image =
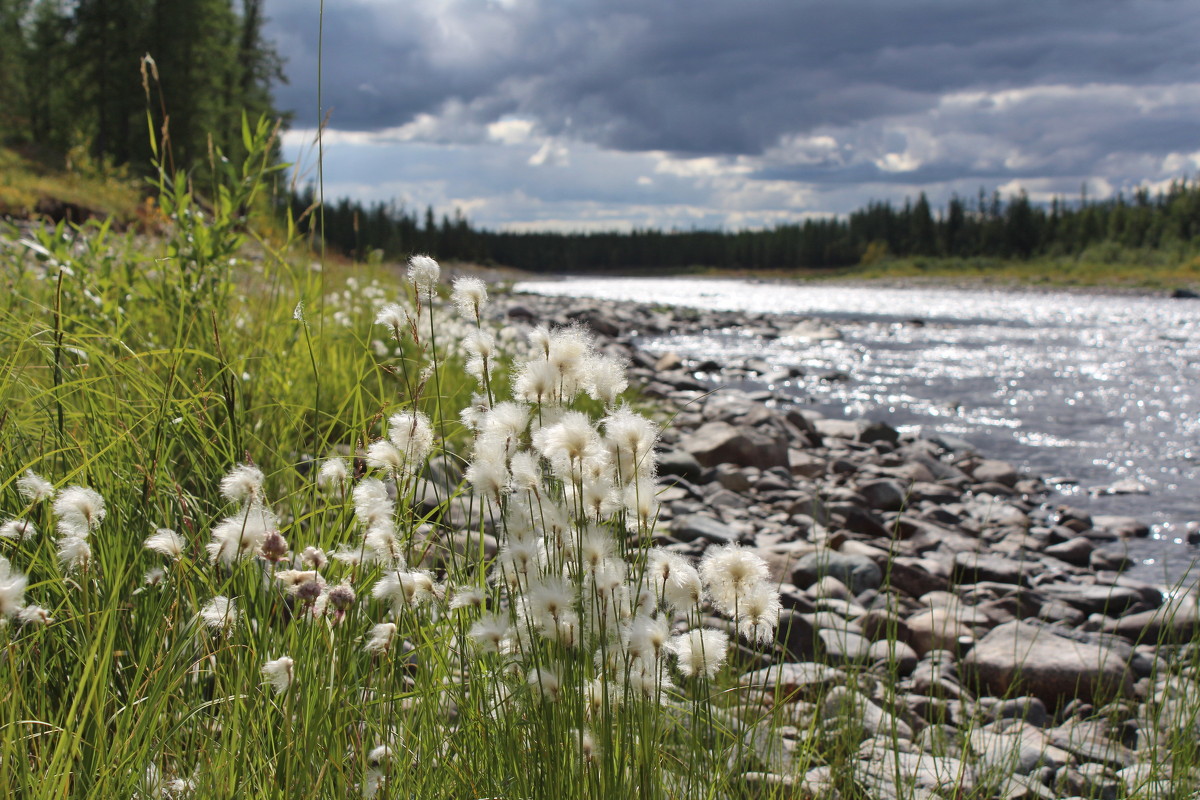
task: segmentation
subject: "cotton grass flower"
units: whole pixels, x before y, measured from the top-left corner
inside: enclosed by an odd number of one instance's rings
[[[526,681],[530,687],[546,700],[555,701],[559,698],[562,688],[562,681],[558,674],[546,668],[533,668],[527,675]]]
[[[21,573],[12,570],[10,562],[5,557],[0,557],[0,617],[8,619],[15,617],[25,605],[24,593],[28,583],[27,577]]]
[[[486,285],[480,278],[464,276],[454,280],[451,298],[461,316],[470,321],[479,321],[482,309],[486,305],[488,297]]]
[[[352,497],[356,516],[365,526],[370,527],[381,521],[390,521],[395,507],[390,497],[387,486],[381,481],[375,478],[366,478],[359,482],[352,491]]]
[[[26,541],[34,538],[37,534],[37,528],[31,521],[20,519],[10,519],[0,525],[0,538],[13,539],[20,541]]]
[[[218,595],[211,599],[199,612],[199,619],[207,627],[217,632],[227,635],[238,625],[240,614],[235,602],[226,596]]]
[[[78,486],[71,486],[61,491],[54,502],[53,509],[60,522],[60,527],[69,529],[75,532],[82,531],[83,536],[98,527],[106,516],[105,500],[97,492],[89,488]]]
[[[388,420],[388,438],[403,455],[403,465],[406,470],[411,471],[414,466],[424,461],[433,449],[434,433],[429,419],[423,412],[415,411],[394,413]]]
[[[426,255],[415,255],[410,258],[407,273],[409,279],[418,290],[429,293],[433,291],[440,278],[440,267],[437,261]]]
[[[729,544],[715,549],[709,549],[700,563],[700,575],[717,609],[728,616],[735,616],[737,607],[741,601],[755,586],[770,579],[767,563],[753,551],[734,544]]]
[[[468,632],[468,636],[483,653],[500,653],[510,632],[510,624],[507,617],[499,614],[485,614],[471,626]]]
[[[686,678],[703,675],[711,680],[722,666],[726,658],[728,647],[728,634],[716,629],[706,628],[691,630],[670,640],[669,648],[675,655],[677,668]]]
[[[277,659],[266,661],[261,670],[267,684],[271,685],[276,694],[281,694],[287,691],[292,685],[294,681],[294,659],[285,655]]]
[[[316,481],[318,488],[331,491],[342,490],[349,482],[349,472],[344,459],[338,458],[331,458],[324,461],[318,471]]]
[[[261,470],[251,464],[242,464],[234,467],[220,482],[220,491],[223,497],[232,502],[254,501],[260,498],[265,477]]]
[[[185,540],[176,531],[166,528],[158,528],[155,533],[146,539],[144,543],[145,548],[168,557],[177,561],[182,555],[186,546]]]
[[[760,581],[739,599],[737,625],[738,631],[749,643],[768,644],[773,641],[781,609],[779,594],[773,585]]]
[[[363,645],[363,649],[372,654],[381,654],[389,651],[397,633],[397,626],[393,623],[384,622],[374,625]]]
[[[17,622],[23,625],[33,627],[49,625],[54,619],[48,610],[40,606],[30,605],[22,608],[18,611],[15,618]]]
[[[78,536],[63,536],[56,543],[57,556],[65,571],[71,572],[86,569],[91,560],[92,552],[90,545],[85,538]]]
[[[32,503],[37,503],[54,498],[55,492],[53,485],[47,480],[31,470],[27,470],[16,482],[17,490],[26,501]]]
[[[213,564],[219,561],[227,566],[231,566],[235,561],[258,552],[271,532],[277,532],[278,521],[273,513],[261,506],[255,505],[247,508],[243,513],[228,517],[211,530],[211,541],[205,546]]]
[[[440,593],[440,589],[429,572],[421,570],[414,571],[391,571],[381,577],[372,588],[372,595],[377,599],[391,603],[393,609],[398,610],[404,607],[414,608],[437,599]]]
[[[392,330],[394,336],[399,338],[403,332],[411,327],[412,317],[408,311],[400,305],[395,303],[386,304],[380,308],[374,320],[376,324],[384,325]]]

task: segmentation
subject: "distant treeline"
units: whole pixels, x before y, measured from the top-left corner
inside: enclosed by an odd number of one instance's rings
[[[165,118],[169,121],[167,166],[183,169],[206,163],[216,147],[237,164],[242,153],[241,118],[275,117],[270,95],[271,83],[282,80],[281,61],[272,47],[262,38],[264,0],[0,0],[0,142],[32,152],[45,160],[93,158],[102,166],[130,165],[135,171],[145,171],[151,161],[150,128],[160,141]],[[142,74],[142,58],[150,55]],[[148,126],[147,107],[153,115]]]
[[[902,206],[877,201],[843,218],[810,219],[762,230],[731,231],[697,230],[640,230],[602,233],[500,232],[476,228],[460,213],[438,219],[432,208],[420,213],[384,203],[367,205],[342,199],[305,218],[307,225],[323,226],[325,245],[362,261],[372,254],[399,259],[413,253],[548,272],[593,272],[704,267],[743,269],[833,268],[881,260],[887,257],[988,257],[1022,259],[1044,256],[1074,256],[1098,246],[1128,249],[1178,249],[1182,254],[1200,246],[1200,183],[1181,179],[1154,196],[1144,189],[1103,201],[1054,199],[1049,205],[1034,204],[1024,193],[1008,199],[982,192],[974,199],[955,197],[935,213],[924,194]],[[296,218],[313,205],[313,190],[308,188],[290,198]]]

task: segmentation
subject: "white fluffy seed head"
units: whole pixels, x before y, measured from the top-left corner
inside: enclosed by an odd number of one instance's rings
[[[0,525],[0,538],[14,539],[20,541],[25,541],[34,538],[37,533],[37,527],[30,521],[22,519],[10,519]]]
[[[262,670],[266,683],[271,685],[277,695],[287,691],[292,685],[294,681],[294,662],[292,658],[287,656],[281,656],[280,658],[268,661],[263,665]]]
[[[494,614],[486,614],[473,624],[468,633],[469,636],[479,649],[484,652],[499,653],[509,633],[509,621],[505,616]]]
[[[536,668],[529,671],[527,678],[527,682],[531,688],[545,699],[551,701],[557,700],[561,691],[561,680],[557,674],[551,670],[544,668]]]
[[[608,356],[598,356],[588,360],[584,371],[589,379],[586,388],[587,393],[594,399],[599,400],[607,409],[614,406],[618,397],[628,386],[625,364],[616,358]]]
[[[701,562],[700,575],[716,607],[727,616],[733,616],[742,599],[753,587],[769,579],[769,570],[765,561],[751,550],[732,543],[718,548],[708,550]]]
[[[387,652],[391,647],[397,632],[397,626],[393,623],[384,622],[373,626],[363,646],[366,651],[377,654]]]
[[[378,523],[391,520],[394,506],[389,494],[387,486],[381,481],[375,478],[365,478],[358,483],[352,491],[352,497],[354,504],[356,517],[368,528]]]
[[[83,531],[83,535],[97,527],[105,519],[106,511],[104,499],[92,489],[79,486],[72,486],[60,491],[53,505],[54,512],[59,518],[60,525]]]
[[[402,336],[405,331],[409,329],[412,317],[409,312],[399,304],[389,303],[381,307],[377,313],[375,323],[388,327],[392,332],[394,336]]]
[[[415,255],[410,258],[408,268],[408,279],[421,291],[431,293],[440,279],[440,267],[437,261],[427,255]]]
[[[0,557],[0,616],[6,619],[15,617],[24,606],[24,593],[28,582],[26,576],[18,572],[12,571],[10,563],[6,558]]]
[[[462,276],[454,280],[451,298],[460,314],[466,319],[476,321],[480,318],[481,312],[488,299],[486,284],[478,278],[466,276]]]
[[[341,489],[349,483],[349,472],[345,460],[340,458],[331,458],[324,461],[318,471],[316,481],[319,488],[331,491],[336,491]]]
[[[252,465],[242,464],[234,467],[222,480],[220,484],[220,490],[222,495],[231,502],[255,501],[261,498],[262,488],[265,477],[261,470]]]
[[[746,591],[739,600],[737,625],[739,633],[749,642],[759,644],[768,644],[773,640],[781,609],[779,593],[774,585],[766,582],[759,582]]]
[[[225,634],[231,633],[238,623],[239,613],[235,602],[226,596],[218,595],[211,599],[199,612],[199,618],[206,627]]]
[[[514,387],[514,395],[525,402],[542,404],[556,402],[559,398],[559,390],[558,372],[553,364],[544,360],[538,360],[525,363],[519,371]]]
[[[85,569],[90,563],[92,553],[90,545],[85,538],[74,536],[63,536],[57,542],[57,555],[64,569],[69,572]]]
[[[723,631],[709,628],[692,630],[671,639],[670,650],[675,654],[679,671],[687,678],[702,675],[712,679],[724,663],[728,648],[728,635]]]
[[[434,441],[434,432],[429,419],[422,411],[407,411],[394,414],[388,420],[388,438],[403,455],[403,461],[406,471],[413,472],[428,456],[432,450]]]
[[[31,470],[27,470],[16,482],[16,486],[20,494],[27,502],[35,503],[53,499],[55,492],[53,485],[47,480]]]
[[[158,528],[155,533],[146,539],[144,543],[145,548],[163,555],[175,560],[179,559],[183,554],[186,544],[182,536],[173,530],[166,528]]]

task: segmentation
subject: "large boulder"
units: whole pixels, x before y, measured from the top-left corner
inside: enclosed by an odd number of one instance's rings
[[[998,626],[979,640],[963,662],[966,669],[975,675],[986,690],[996,696],[1031,694],[1052,707],[1077,697],[1087,702],[1104,701],[1116,695],[1132,692],[1132,677],[1127,665],[1129,651],[1108,641],[1082,641],[1059,634],[1047,628],[1019,621],[1013,621]]]
[[[774,429],[732,425],[721,421],[707,422],[680,440],[680,447],[693,455],[701,465],[710,466],[726,462],[746,466],[753,466],[762,469],[778,466],[789,467],[788,440],[779,432]]]

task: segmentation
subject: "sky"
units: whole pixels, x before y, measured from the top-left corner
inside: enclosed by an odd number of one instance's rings
[[[288,83],[275,87],[276,106],[295,115],[284,145],[302,181],[315,179],[317,121],[327,115],[322,158],[325,197],[395,202],[409,209],[461,210],[476,226],[513,230],[742,229],[848,213],[874,200],[901,203],[923,191],[936,209],[950,197],[1025,191],[1033,201],[1108,197],[1143,185],[1153,190],[1200,172],[1200,8],[1187,0],[655,0],[327,0],[321,25],[320,0],[266,0],[266,35],[284,58]]]

